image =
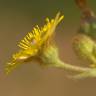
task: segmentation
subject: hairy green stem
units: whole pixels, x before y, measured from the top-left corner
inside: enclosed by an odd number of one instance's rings
[[[55,63],[48,66],[53,67],[62,68],[67,70],[79,72],[84,72],[92,70],[91,68],[85,67],[86,68],[78,66],[65,63],[62,61],[57,59]]]

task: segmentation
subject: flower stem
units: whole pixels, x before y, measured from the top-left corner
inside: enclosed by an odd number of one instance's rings
[[[93,69],[86,67],[85,68],[83,67],[78,66],[65,63],[60,60],[56,60],[56,63],[54,64],[49,65],[52,67],[63,68],[67,70],[79,72],[86,72],[87,70],[87,72]]]

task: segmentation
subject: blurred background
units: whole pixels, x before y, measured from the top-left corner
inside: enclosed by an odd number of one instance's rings
[[[75,54],[72,49],[72,39],[73,37],[76,33],[79,26],[80,18],[80,12],[76,5],[75,4],[74,0],[0,0],[0,96],[96,96],[96,78],[87,79],[79,80],[74,80],[67,78],[68,74],[63,69],[49,68],[43,68],[41,67],[37,64],[32,62],[28,64],[24,64],[22,65],[11,73],[11,74],[7,76],[3,73],[3,69],[5,65],[10,59],[11,55],[17,51],[18,50],[17,43],[19,41],[27,34],[27,32],[31,31],[33,27],[37,24],[41,26],[43,25],[46,17],[53,18],[54,18],[57,12],[60,11],[63,16],[64,13],[65,17],[64,19],[61,23],[56,30],[56,35],[55,40],[56,38],[56,43],[59,47],[60,54],[60,58],[64,61],[71,64],[82,65],[87,65],[87,63],[80,60],[79,60]],[[87,0],[91,8],[96,12],[96,0]]]

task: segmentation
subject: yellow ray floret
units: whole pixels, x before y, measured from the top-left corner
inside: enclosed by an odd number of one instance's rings
[[[38,52],[41,51],[41,50],[44,44],[45,46],[47,41],[47,40],[53,36],[51,35],[53,35],[56,28],[56,27],[60,21],[64,18],[64,16],[60,16],[60,13],[58,13],[55,18],[56,19],[48,20],[50,19],[46,18],[46,23],[43,27],[39,27],[37,24],[30,33],[29,31],[26,36],[19,42],[18,46],[21,48],[19,52],[15,54],[13,54],[12,59],[12,61],[11,62],[7,64],[6,71],[7,74],[10,70],[12,70],[14,66],[17,66],[15,65],[22,62],[20,61],[24,61],[30,57],[38,55]],[[8,67],[9,66],[11,67]]]

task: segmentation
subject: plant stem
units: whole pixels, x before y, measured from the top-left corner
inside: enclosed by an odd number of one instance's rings
[[[67,70],[79,72],[87,72],[91,70],[92,70],[92,68],[84,67],[86,68],[78,66],[65,63],[60,60],[56,60],[56,63],[54,64],[49,65],[52,67],[63,68]]]

